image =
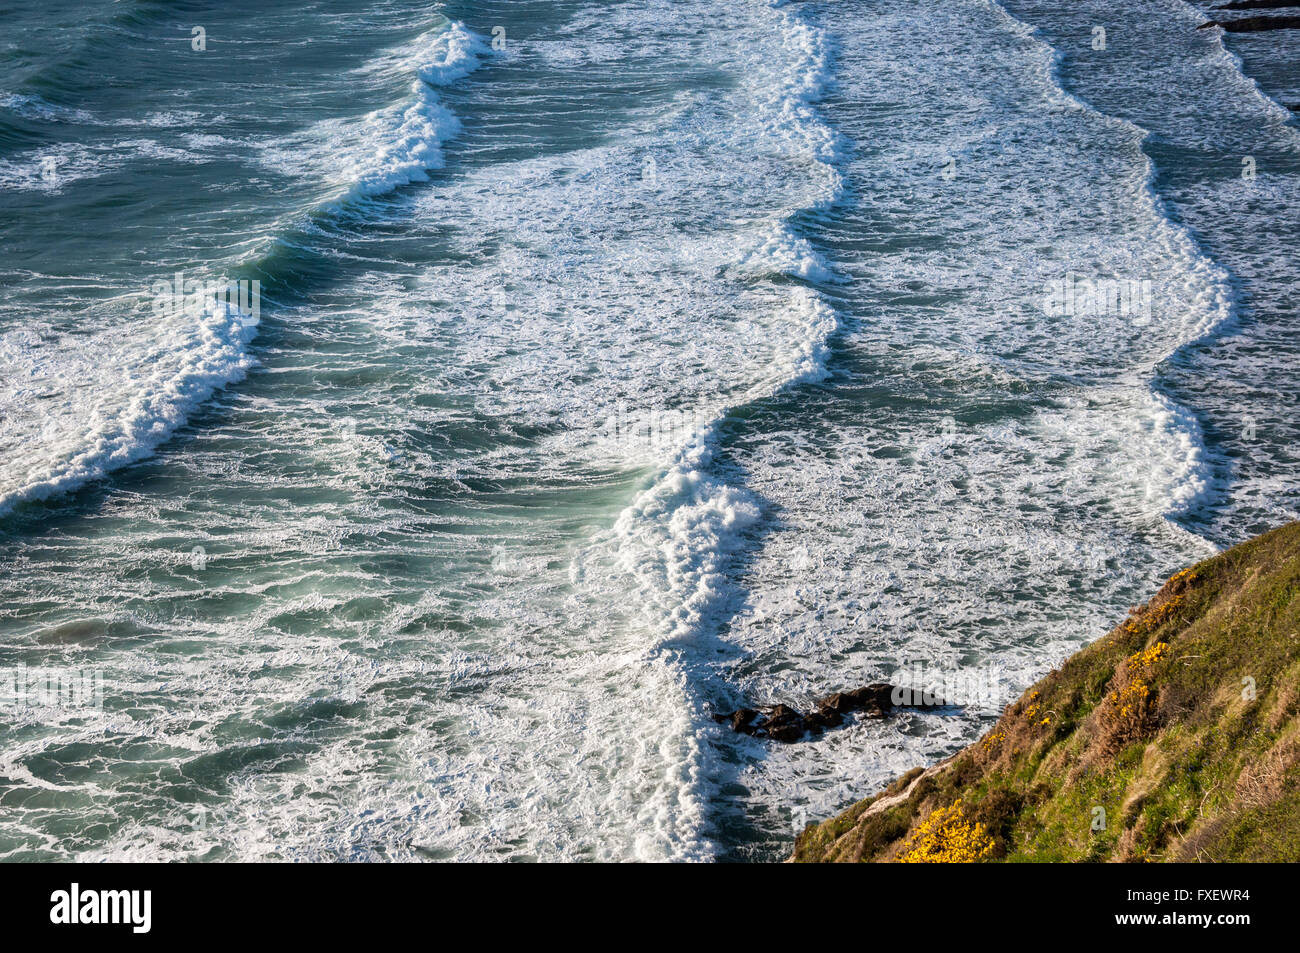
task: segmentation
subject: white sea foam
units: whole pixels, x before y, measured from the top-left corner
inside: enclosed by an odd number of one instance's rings
[[[414,76],[406,100],[358,118],[337,118],[318,123],[303,133],[264,146],[263,163],[288,174],[304,171],[330,181],[341,191],[336,201],[380,196],[411,183],[429,181],[428,172],[444,167],[444,143],[462,130],[459,119],[441,103],[437,89],[453,83],[475,71],[491,51],[485,42],[458,22],[451,22],[444,28],[430,32],[413,43],[376,60],[359,72],[365,74],[387,76]]]
[[[417,80],[411,86],[412,102],[399,110],[384,110],[367,116],[361,127],[360,147],[353,149],[343,146],[343,177],[352,182],[350,194],[363,196],[378,196],[413,182],[428,181],[428,171],[443,167],[442,143],[461,130],[457,118],[439,102],[436,95],[423,81]]]
[[[24,501],[43,499],[65,492],[151,454],[214,391],[241,378],[253,362],[246,349],[257,329],[224,305],[192,321],[148,326],[149,316],[136,316],[130,330],[106,329],[90,337],[47,337],[32,329],[6,335],[0,355],[7,389],[0,399],[7,421],[8,450],[0,464],[0,515]],[[420,77],[412,81],[409,102],[368,115],[359,123],[326,124],[337,133],[329,144],[337,152],[347,195],[376,196],[413,181],[427,181],[428,171],[442,166],[441,143],[460,128],[457,119],[440,104],[433,86],[451,83],[473,71],[487,47],[457,22],[425,36],[402,60]],[[16,159],[0,161],[0,187],[57,192],[76,181],[97,176],[140,156],[171,161],[203,162],[207,157],[149,140],[131,139],[96,147],[50,147]],[[176,114],[158,114],[147,119],[149,125],[169,125],[180,120]],[[17,105],[27,111],[44,107],[27,97]],[[29,410],[36,398],[43,400],[39,416]]]
[[[796,235],[788,224],[781,223],[769,227],[756,237],[754,246],[743,258],[737,267],[739,273],[759,277],[781,275],[800,278],[810,282],[837,283],[842,280],[805,238]]]
[[[46,146],[26,152],[9,159],[0,159],[0,188],[22,191],[57,193],[76,182],[97,177],[111,171],[122,159],[80,145],[71,144]]]
[[[116,329],[91,337],[51,339],[30,330],[12,332],[0,340],[0,359],[6,388],[0,396],[0,410],[6,419],[6,451],[0,463],[0,516],[10,512],[18,503],[48,498],[73,489],[152,453],[217,389],[242,378],[252,362],[245,348],[256,332],[256,324],[227,303],[209,305],[199,315],[179,317],[134,333]]]
[[[1101,56],[1075,55],[1071,61],[1071,82],[1104,111],[1124,116],[1152,132],[1154,145],[1170,158],[1160,185],[1175,216],[1214,256],[1218,265],[1202,270],[1202,291],[1222,282],[1209,272],[1223,266],[1243,295],[1238,302],[1214,291],[1184,310],[1194,338],[1196,317],[1227,314],[1225,320],[1200,324],[1210,339],[1177,354],[1158,374],[1171,393],[1194,407],[1216,449],[1210,457],[1219,489],[1184,511],[1221,546],[1296,517],[1295,481],[1288,476],[1295,431],[1293,402],[1269,382],[1275,368],[1294,361],[1289,299],[1293,282],[1286,251],[1297,206],[1294,169],[1300,134],[1293,116],[1264,90],[1284,100],[1296,91],[1284,33],[1229,34],[1195,28],[1208,17],[1190,4],[1167,5],[1141,0],[1122,8],[1086,0],[1065,9],[1039,0],[1005,0],[1018,14],[1043,25],[1061,45],[1080,33],[1082,25],[1102,22],[1121,39]],[[1180,27],[1172,31],[1161,25],[1171,13]],[[1243,72],[1247,67],[1262,79],[1264,86]],[[1231,320],[1238,309],[1247,320]]]
[[[699,860],[714,854],[700,693],[666,642],[689,643],[716,602],[721,572],[759,512],[713,470],[716,434],[729,409],[825,374],[825,343],[837,324],[833,311],[797,279],[825,266],[789,231],[766,265],[751,252],[795,210],[810,208],[824,195],[820,168],[791,130],[753,121],[757,114],[780,120],[779,98],[749,70],[750,88],[717,94],[739,113],[703,130],[709,156],[683,155],[667,127],[653,130],[663,175],[656,185],[640,176],[648,134],[618,136],[584,153],[549,153],[475,169],[418,194],[413,218],[434,233],[437,221],[473,221],[457,238],[472,254],[437,264],[416,282],[365,275],[346,331],[359,359],[400,372],[366,384],[354,444],[296,432],[332,411],[320,395],[304,413],[275,413],[271,422],[334,493],[381,485],[387,494],[435,482],[545,485],[611,469],[596,438],[607,414],[622,402],[672,408],[694,423],[657,451],[650,495],[627,492],[635,476],[621,476],[608,516],[590,515],[612,529],[593,546],[582,533],[574,587],[559,536],[516,514],[501,517],[489,551],[497,577],[456,570],[476,591],[470,606],[452,576],[417,579],[419,598],[384,600],[378,625],[365,621],[367,651],[391,639],[346,697],[362,698],[371,725],[409,725],[378,746],[350,729],[315,746],[299,771],[278,772],[288,753],[231,780],[229,803],[205,832],[239,857],[390,857],[422,856]],[[291,637],[279,631],[301,616],[349,629],[358,605],[392,584],[368,573],[304,575],[294,571],[274,584],[241,577],[237,591],[259,593],[255,613],[213,627],[202,663],[171,682],[216,725],[242,711],[300,711],[304,694],[327,691],[322,672],[357,668],[333,638]],[[205,848],[180,819],[163,812],[113,838],[96,857],[183,856]],[[483,452],[436,456],[403,436],[454,434],[469,422],[486,438]],[[732,12],[754,59],[774,59],[779,19],[749,20]],[[649,14],[631,4],[606,18],[651,43],[670,6]],[[190,730],[164,735],[200,762],[230,742]],[[247,528],[237,543],[257,561],[296,542]],[[363,492],[356,520],[382,536],[404,531]],[[739,181],[752,220],[730,221],[730,194],[709,185]],[[307,678],[247,678],[254,666],[304,668]],[[424,525],[405,540],[412,556],[440,542]],[[496,436],[530,428],[543,447],[524,450]],[[716,8],[700,3],[683,32],[715,24]],[[642,545],[667,547],[665,560],[643,559]],[[212,567],[237,557],[212,542]],[[455,546],[460,562],[479,558],[474,544]],[[352,525],[335,513],[329,530],[336,538]],[[476,247],[484,233],[503,237],[498,248]],[[259,631],[257,657],[247,655],[248,631]],[[638,581],[648,586],[646,603],[627,594]],[[258,530],[286,516],[270,506]],[[664,240],[668,221],[681,228],[680,240]]]
[[[0,108],[7,108],[24,118],[63,123],[88,123],[96,121],[94,115],[85,110],[51,104],[38,95],[16,94],[5,94],[0,97]]]
[[[443,143],[461,130],[459,119],[441,104],[434,88],[449,85],[476,71],[491,51],[484,40],[454,21],[445,28],[424,37],[396,57],[403,68],[415,72],[419,78],[412,83],[410,103],[366,116],[359,137],[360,147],[354,150],[342,135],[340,147],[345,158],[344,176],[354,182],[351,193],[366,196],[382,195],[406,184],[428,180],[427,172],[444,166]]]
[[[308,345],[277,361],[277,382],[222,416],[201,453],[177,453],[169,465],[212,494],[153,487],[105,541],[89,534],[19,552],[1,595],[41,593],[58,573],[84,572],[83,609],[39,610],[20,636],[91,652],[109,669],[107,696],[129,706],[90,726],[69,718],[4,753],[0,773],[76,801],[54,836],[43,798],[25,798],[0,824],[13,849],[92,859],[235,858],[346,859],[490,858],[700,860],[717,853],[719,817],[741,800],[774,857],[787,850],[791,803],[816,820],[905,770],[969,742],[980,716],[903,715],[768,750],[713,727],[705,699],[798,702],[887,675],[904,659],[995,668],[1009,694],[1115,620],[1115,612],[1197,551],[1163,517],[1214,492],[1192,420],[1149,388],[1150,367],[1213,318],[1210,274],[1192,275],[1177,234],[1153,231],[1141,199],[1137,137],[1036,82],[1043,51],[988,27],[977,4],[926,4],[834,17],[845,95],[817,106],[830,66],[828,39],[788,10],[669,2],[588,7],[540,40],[517,40],[519,59],[569,73],[508,81],[538,98],[532,119],[547,132],[536,152],[475,163],[414,193],[402,233],[437,250],[429,262],[377,261],[285,321]],[[418,90],[369,119],[323,127],[283,154],[285,169],[311,182],[323,168],[336,194],[416,180],[441,116]],[[10,370],[33,374],[22,401],[62,406],[70,379],[117,406],[107,338],[44,339],[33,330],[4,339]],[[1139,329],[1121,316],[1043,316],[1040,288],[1072,270],[1153,279],[1155,322]],[[623,113],[552,95],[599,63],[628,64],[609,83],[676,79],[703,48],[709,63],[670,105],[649,95]],[[180,808],[173,793],[101,768],[153,757],[153,744],[216,804],[203,816]],[[56,745],[88,782],[50,781],[26,765]],[[825,380],[832,335],[842,344],[836,387],[768,401],[798,383]],[[406,90],[416,50],[401,50],[370,70]],[[834,207],[824,251],[799,233],[809,214]],[[452,54],[450,41],[432,57],[452,76],[480,53]],[[855,149],[844,149],[819,114],[831,110]],[[937,178],[946,154],[958,157],[957,186]],[[139,633],[165,638],[169,651],[139,652]],[[206,545],[207,569],[190,571],[194,544]],[[612,414],[627,427],[605,440]]]
[[[462,79],[480,67],[483,59],[492,53],[485,41],[457,21],[435,35],[427,44],[422,43],[413,60],[413,64],[419,76],[424,82],[436,86],[447,86]]]
[[[92,145],[74,144],[50,145],[20,153],[9,159],[0,159],[0,188],[56,194],[81,181],[95,179],[119,170],[130,162],[138,162],[143,158],[197,164],[209,161],[208,157],[200,153],[166,145],[156,140],[138,138],[108,141]]]
[[[650,624],[666,641],[675,643],[697,637],[708,629],[725,585],[724,566],[740,545],[745,530],[759,518],[759,509],[743,492],[710,473],[720,423],[714,422],[691,436],[654,481],[620,517],[613,530],[619,563],[634,576],[651,615]],[[843,186],[839,170],[829,163],[837,157],[836,138],[817,115],[813,105],[827,81],[828,61],[823,33],[774,3],[765,8],[775,32],[780,56],[765,48],[758,51],[768,65],[757,69],[754,93],[767,140],[790,150],[791,160],[807,162],[818,184],[812,207],[823,207],[837,199]],[[759,383],[749,389],[738,404],[761,400],[787,388],[824,379],[828,340],[839,324],[835,312],[808,288],[792,288],[786,317],[799,329],[796,349],[781,354]],[[741,270],[826,281],[832,274],[823,259],[785,222],[775,222],[742,261]]]
[[[732,561],[763,514],[759,502],[745,489],[732,485],[714,469],[721,424],[729,410],[723,407],[718,418],[689,436],[638,497],[574,564],[574,572],[589,585],[611,592],[619,588],[618,576],[628,576],[636,588],[649,652],[662,663],[692,671],[719,625],[733,610],[728,601]],[[809,176],[808,208],[826,208],[838,198],[843,186],[839,171],[831,163],[838,155],[835,135],[821,122],[813,105],[828,75],[824,35],[780,7],[765,6],[758,11],[765,29],[774,31],[777,54],[761,43],[751,81],[763,146],[780,149]],[[762,400],[790,387],[824,379],[828,340],[838,326],[837,315],[811,288],[790,287],[783,316],[793,330],[794,347],[782,352],[732,407]],[[775,221],[753,247],[742,254],[738,270],[756,275],[788,275],[816,281],[831,278],[830,270],[805,239],[795,235],[787,221]],[[696,738],[708,716],[694,684],[684,699],[694,722],[689,737]],[[697,770],[692,774],[693,801],[707,796],[708,775]],[[602,564],[612,568],[614,578],[599,582],[594,577]],[[700,740],[691,743],[703,754]]]
[[[996,0],[982,1],[1018,34],[1032,39],[1042,52],[1043,76],[1055,95],[1103,121],[1130,132],[1140,150],[1140,178],[1135,181],[1134,194],[1146,212],[1153,239],[1181,269],[1183,285],[1199,307],[1184,316],[1175,349],[1183,348],[1227,328],[1235,319],[1235,301],[1228,272],[1203,253],[1187,230],[1173,221],[1154,187],[1157,169],[1143,148],[1151,133],[1131,121],[1101,113],[1065,87],[1060,75],[1062,55],[1042,38],[1039,31],[1018,19]],[[1165,443],[1145,458],[1153,462],[1147,493],[1157,495],[1167,517],[1182,516],[1204,501],[1213,482],[1199,423],[1191,411],[1178,406],[1168,395],[1156,392],[1152,384],[1144,431]],[[1146,373],[1154,378],[1153,364]]]
[[[1229,325],[1232,304],[1226,276],[1154,200],[1141,129],[1094,111],[1056,82],[1059,59],[1027,26],[980,2],[941,6],[911,2],[858,21],[859,5],[836,17],[841,89],[827,110],[856,148],[844,171],[855,190],[829,231],[851,250],[836,265],[854,280],[833,290],[847,318],[838,346],[844,377],[822,397],[826,408],[748,418],[734,452],[749,495],[777,517],[742,542],[746,559],[733,562],[724,649],[739,657],[717,663],[737,702],[807,704],[829,690],[893,677],[905,660],[921,660],[960,672],[975,663],[998,665],[1011,696],[1082,643],[1109,629],[1127,605],[1175,568],[1214,549],[1168,520],[1204,505],[1220,487],[1196,418],[1153,386],[1156,366],[1173,351]],[[918,763],[950,754],[988,725],[986,713],[967,711],[947,717],[917,715],[849,727],[810,743],[738,752],[752,761],[739,778],[748,819],[773,832],[791,830],[788,805],[808,805],[805,821],[828,815]],[[1074,271],[1152,281],[1152,320],[1125,315],[1047,315],[1038,296],[1045,283]],[[942,176],[945,155],[957,158],[955,178]]]
[[[1300,130],[1296,126],[1291,111],[1268,95],[1256,80],[1247,74],[1241,57],[1229,48],[1225,40],[1226,32],[1217,26],[1207,32],[1213,36],[1217,56],[1229,65],[1227,70],[1240,91],[1234,95],[1235,107],[1241,108],[1243,98],[1249,100],[1261,111],[1272,133],[1287,139],[1292,147],[1300,146]],[[1178,0],[1177,6],[1187,30],[1196,28],[1206,21],[1205,13],[1184,0]]]

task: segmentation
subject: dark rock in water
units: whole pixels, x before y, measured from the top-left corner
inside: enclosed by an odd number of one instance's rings
[[[843,723],[844,717],[840,712],[826,708],[818,708],[806,716],[807,721],[818,729],[838,727]]]
[[[833,719],[835,725],[842,723],[844,716],[850,713],[861,711],[864,707],[862,701],[852,693],[836,693],[819,701],[814,714],[820,718],[829,722]],[[883,710],[878,714],[883,717]]]
[[[891,695],[891,700],[894,706],[923,708],[944,707],[944,702],[932,692],[927,692],[920,689],[904,688],[895,688]]]
[[[732,730],[740,732],[747,732],[749,728],[757,718],[759,713],[752,709],[741,709],[726,717],[730,720]]]
[[[848,694],[859,709],[879,709],[883,712],[888,710],[893,704],[892,700],[894,689],[891,685],[884,683],[874,683],[849,693]]]
[[[733,731],[786,743],[797,742],[810,733],[815,734],[842,725],[846,715],[853,714],[868,718],[883,718],[894,708],[902,707],[927,709],[947,707],[947,703],[932,693],[898,687],[885,683],[874,683],[851,691],[835,693],[818,700],[810,712],[804,713],[783,704],[755,709],[743,708],[737,711],[715,716],[716,720],[728,723]]]
[[[1203,29],[1215,26],[1221,26],[1225,31],[1238,33],[1267,31],[1285,29],[1300,29],[1300,17],[1294,16],[1258,16],[1232,20],[1210,21],[1200,25],[1197,29]]]
[[[1259,9],[1272,9],[1300,7],[1300,0],[1233,0],[1233,2],[1219,5],[1213,8],[1225,10]]]
[[[758,722],[757,727],[759,733],[778,741],[791,742],[799,739],[810,729],[803,714],[785,705],[779,704],[769,710],[768,716]]]

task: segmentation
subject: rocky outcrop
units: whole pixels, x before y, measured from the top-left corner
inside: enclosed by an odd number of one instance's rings
[[[848,715],[854,714],[867,718],[883,718],[894,708],[933,709],[947,707],[947,703],[931,693],[893,686],[887,683],[874,683],[852,691],[838,692],[818,700],[809,712],[801,712],[784,704],[755,708],[743,708],[733,712],[715,715],[716,720],[726,723],[736,732],[786,743],[796,742],[843,724]]]
[[[1300,0],[1235,0],[1231,2],[1217,6],[1213,9],[1230,10],[1263,9],[1275,9],[1300,7]]]
[[[1225,31],[1238,33],[1267,31],[1285,29],[1300,29],[1300,17],[1294,16],[1262,16],[1228,20],[1215,20],[1199,25],[1198,30],[1216,26],[1222,27]]]

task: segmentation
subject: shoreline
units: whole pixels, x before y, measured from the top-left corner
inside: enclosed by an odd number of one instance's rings
[[[1173,575],[1147,604],[1026,690],[984,737],[942,761],[907,772],[876,793],[826,821],[810,824],[798,837],[791,861],[802,862],[1276,861],[1300,861],[1300,525],[1291,522]]]

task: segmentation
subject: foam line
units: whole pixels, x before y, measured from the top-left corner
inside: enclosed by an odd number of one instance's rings
[[[1145,147],[1152,134],[1129,120],[1103,113],[1067,89],[1061,75],[1062,54],[1041,37],[1042,32],[1018,19],[996,0],[982,0],[1016,35],[1031,39],[1042,48],[1044,81],[1058,94],[1063,104],[1084,110],[1103,121],[1129,131],[1136,140],[1144,165],[1140,181],[1135,183],[1135,190],[1151,216],[1156,239],[1173,258],[1182,261],[1189,286],[1197,288],[1196,296],[1203,306],[1198,318],[1188,322],[1174,354],[1232,326],[1237,318],[1237,306],[1230,274],[1202,251],[1190,233],[1174,221],[1154,186],[1157,170]],[[1156,387],[1153,364],[1144,383],[1150,394],[1150,431],[1165,437],[1168,445],[1157,475],[1167,479],[1161,505],[1166,518],[1171,520],[1194,512],[1213,496],[1216,485],[1213,462],[1203,440],[1201,427],[1193,412],[1182,407]]]
[[[745,544],[746,534],[763,517],[760,502],[747,490],[730,485],[712,472],[724,421],[738,407],[826,377],[827,342],[839,326],[838,315],[813,288],[792,285],[786,319],[799,326],[798,345],[780,357],[757,384],[695,432],[667,461],[648,487],[618,517],[607,542],[613,549],[615,564],[635,581],[647,624],[655,641],[648,650],[676,669],[681,655],[697,650],[726,613],[727,563]],[[826,36],[797,16],[782,9],[779,0],[766,6],[775,13],[782,52],[759,112],[766,136],[783,144],[814,180],[813,202],[801,211],[816,212],[829,208],[844,191],[836,134],[822,122],[813,105],[822,93],[830,73]],[[808,280],[834,280],[833,271],[806,240],[796,235],[789,217],[772,225],[745,255],[740,269],[758,275],[781,275]],[[694,709],[695,751],[706,751],[701,726],[709,723],[698,697],[687,698]],[[695,771],[689,779],[693,789],[680,795],[688,804],[707,799],[705,772]]]
[[[99,397],[90,407],[70,396],[64,403],[67,419],[41,435],[28,435],[36,444],[0,470],[0,517],[26,502],[46,499],[68,492],[155,452],[214,391],[242,379],[254,362],[247,349],[257,329],[228,310],[208,310],[192,323],[163,324],[151,334],[123,338],[138,347],[140,352],[123,355],[121,363],[137,369],[134,392],[103,388],[118,397],[117,406]],[[436,90],[464,78],[480,66],[489,45],[458,22],[424,36],[401,60],[399,67],[414,74],[409,101],[364,117],[360,144],[345,162],[349,183],[336,203],[382,195],[411,182],[428,181],[428,171],[444,166],[443,143],[461,129],[458,119],[440,103]],[[47,369],[44,345],[0,340],[0,363],[29,368],[31,377],[58,377]],[[19,184],[54,190],[76,175],[66,167],[52,166],[56,172],[17,170],[25,176]],[[10,97],[0,101],[1,105],[47,113],[53,109],[34,99]],[[71,394],[86,387],[66,380],[55,388]],[[7,164],[0,161],[0,182],[10,175]],[[69,361],[75,371],[85,362],[74,355]],[[24,392],[20,383],[15,390],[20,400]]]

